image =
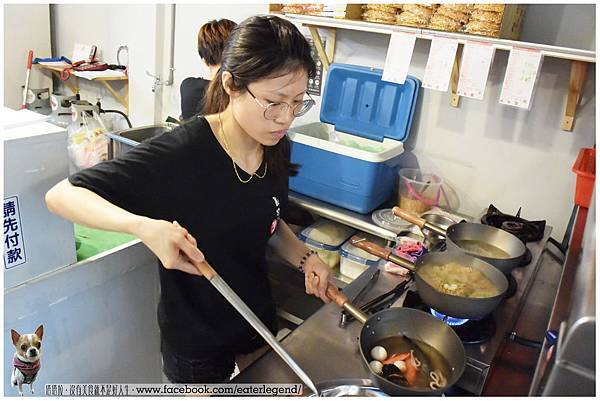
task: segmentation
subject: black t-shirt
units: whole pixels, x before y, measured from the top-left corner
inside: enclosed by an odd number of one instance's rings
[[[203,98],[210,82],[211,81],[201,78],[197,78],[189,77],[184,79],[180,86],[181,104],[181,116],[183,120],[186,120],[201,112],[203,104]]]
[[[287,211],[287,178],[277,177],[269,171],[264,179],[254,178],[247,184],[240,183],[234,172],[232,161],[218,142],[205,118],[198,117],[166,134],[142,143],[119,158],[104,162],[70,176],[69,180],[73,185],[89,189],[114,204],[133,213],[172,222],[176,220],[197,239],[198,247],[212,266],[263,322],[275,332],[275,308],[267,276],[266,248],[267,242],[274,232],[281,216]],[[205,357],[221,352],[243,353],[250,339],[256,336],[256,332],[209,282],[206,278],[163,268],[159,262],[161,292],[158,310],[158,320],[163,340],[176,352],[188,356]],[[238,167],[241,178],[247,180],[250,176]],[[264,163],[257,171],[263,171]]]

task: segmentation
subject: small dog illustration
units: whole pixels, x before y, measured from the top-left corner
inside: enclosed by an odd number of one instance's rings
[[[18,387],[20,396],[23,396],[22,384],[29,384],[31,393],[34,393],[33,385],[41,366],[41,349],[43,333],[43,325],[40,325],[33,334],[27,334],[21,335],[16,331],[11,328],[11,333],[12,341],[16,349],[13,360],[13,368],[11,376],[11,383],[13,387]]]

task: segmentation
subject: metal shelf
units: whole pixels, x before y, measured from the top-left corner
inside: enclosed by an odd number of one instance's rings
[[[388,241],[396,241],[397,233],[378,226],[372,222],[370,214],[366,215],[361,214],[321,201],[302,195],[290,190],[288,197],[290,202],[294,202],[305,209],[318,215],[343,224],[387,240]]]
[[[463,45],[469,41],[475,41],[492,44],[495,49],[509,51],[514,47],[540,50],[542,55],[546,57],[565,59],[573,61],[579,61],[591,63],[595,63],[595,59],[596,55],[595,51],[540,44],[513,40],[501,39],[472,35],[423,29],[419,35],[420,38],[432,40],[434,36],[455,39],[456,39]]]
[[[326,70],[333,61],[335,54],[336,29],[343,29],[391,35],[394,32],[402,32],[414,34],[418,39],[431,40],[436,37],[456,39],[462,46],[468,42],[479,42],[491,44],[496,50],[509,51],[513,48],[524,48],[541,51],[541,56],[569,60],[571,65],[564,115],[560,128],[565,131],[572,131],[577,109],[581,102],[584,85],[587,75],[588,63],[595,63],[596,53],[593,51],[548,45],[512,40],[492,38],[474,35],[415,28],[356,20],[350,20],[325,17],[278,13],[290,21],[306,26],[309,30],[317,48],[318,54]],[[460,97],[457,92],[458,85],[461,53],[457,52],[454,63],[451,79],[451,93],[450,106],[458,107]],[[326,52],[318,31],[319,27],[331,31],[329,52]]]
[[[562,47],[528,42],[493,38],[482,36],[415,28],[383,24],[357,20],[348,20],[314,16],[285,14],[284,17],[291,21],[310,26],[344,29],[392,35],[393,32],[403,32],[416,34],[417,38],[431,40],[434,36],[457,39],[462,45],[469,41],[475,41],[493,44],[496,49],[508,51],[513,47],[517,47],[533,49],[541,51],[543,56],[591,63],[595,63],[596,52],[588,50]]]

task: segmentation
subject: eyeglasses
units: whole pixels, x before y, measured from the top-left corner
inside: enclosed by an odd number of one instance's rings
[[[293,106],[285,102],[270,103],[265,106],[261,103],[253,93],[246,87],[247,90],[259,106],[264,109],[264,114],[265,119],[270,120],[275,120],[283,115],[291,108],[292,112],[295,117],[299,117],[307,113],[316,103],[307,91],[306,93],[310,99],[306,99],[297,104]]]

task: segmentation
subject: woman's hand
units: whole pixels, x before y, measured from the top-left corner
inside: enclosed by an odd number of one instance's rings
[[[307,260],[304,267],[305,277],[305,288],[307,294],[313,294],[322,300],[326,303],[330,303],[330,300],[326,294],[330,276],[330,271],[328,266],[319,258],[317,254],[312,254]]]
[[[193,262],[199,263],[204,261],[204,256],[197,246],[196,240],[186,229],[182,227],[175,221],[172,223],[162,220],[143,218],[135,230],[135,234],[159,259],[165,268],[180,270],[193,275],[202,275],[195,266]]]

